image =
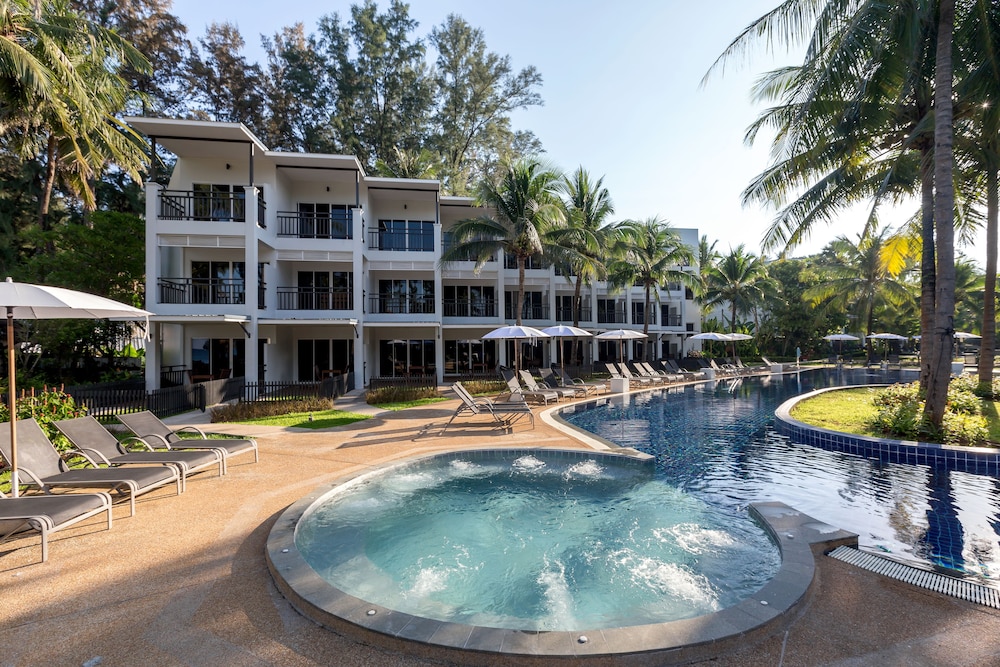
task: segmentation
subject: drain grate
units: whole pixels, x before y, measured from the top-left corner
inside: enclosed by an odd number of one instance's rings
[[[885,576],[920,587],[985,606],[1000,609],[1000,591],[994,588],[973,582],[954,578],[902,564],[846,546],[840,546],[828,554],[842,561]]]

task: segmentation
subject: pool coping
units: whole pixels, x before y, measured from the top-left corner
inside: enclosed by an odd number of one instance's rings
[[[812,592],[816,557],[841,545],[857,546],[859,536],[823,523],[780,502],[753,503],[748,509],[777,544],[782,560],[777,574],[757,592],[733,606],[714,613],[671,622],[585,631],[526,631],[474,626],[428,619],[393,610],[356,598],[322,580],[303,558],[294,543],[295,527],[316,501],[344,484],[351,484],[395,466],[438,456],[455,456],[455,450],[410,458],[323,484],[287,508],[277,519],[268,536],[265,552],[268,568],[279,591],[300,613],[320,625],[361,642],[412,655],[470,665],[493,665],[499,657],[507,664],[537,664],[539,660],[574,660],[574,664],[601,663],[612,657],[616,664],[659,665],[708,659],[762,640],[789,625]],[[545,449],[577,456],[620,456],[620,454],[582,450]],[[508,456],[512,449],[490,448],[461,453],[498,451]],[[651,463],[652,456],[625,456],[639,463]],[[525,453],[539,450],[524,448]]]
[[[795,419],[790,415],[791,409],[799,402],[826,392],[867,387],[884,387],[890,385],[879,384],[827,387],[808,392],[787,400],[775,410],[774,431],[799,443],[860,456],[876,458],[887,462],[936,466],[945,466],[970,473],[1000,476],[1000,449],[992,448],[951,445],[885,438],[846,433],[808,424]]]

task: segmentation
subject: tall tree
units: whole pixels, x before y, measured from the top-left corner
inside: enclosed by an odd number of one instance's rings
[[[510,114],[516,110],[542,105],[542,99],[537,89],[543,79],[533,66],[514,72],[509,56],[502,56],[488,51],[482,30],[474,28],[459,16],[451,13],[442,24],[431,31],[429,41],[438,53],[434,70],[437,106],[434,116],[434,134],[432,142],[444,159],[444,189],[453,194],[465,194],[471,184],[486,176],[487,165],[506,155],[513,143],[514,134],[510,127]]]
[[[264,119],[263,74],[258,64],[249,62],[243,54],[245,42],[235,23],[223,22],[209,25],[205,36],[198,40],[199,48],[190,56],[188,64],[190,89],[197,114],[216,121],[242,123],[256,133],[262,134],[265,128]]]
[[[933,347],[924,407],[924,418],[935,429],[941,428],[947,403],[947,391],[950,380],[954,326],[955,293],[953,148],[953,43],[955,12],[955,0],[939,0],[939,9],[935,76],[934,153],[934,180],[935,194],[934,203],[937,271],[936,276],[934,329],[932,338]]]
[[[334,87],[329,77],[328,64],[314,36],[306,36],[301,23],[284,28],[273,36],[262,40],[267,56],[265,87],[268,110],[265,129],[261,139],[272,149],[317,153],[334,152],[334,139],[327,123],[334,112]]]
[[[610,268],[610,282],[613,287],[626,288],[640,284],[644,291],[644,321],[643,332],[648,339],[652,302],[659,304],[659,287],[668,283],[679,283],[693,288],[697,287],[697,278],[681,268],[694,264],[694,250],[683,243],[680,237],[669,223],[656,216],[642,220],[627,220],[619,224],[619,247],[614,254],[614,259]],[[651,360],[652,345],[644,345],[646,359]]]
[[[516,259],[518,270],[518,294],[515,312],[517,325],[521,325],[524,300],[525,268],[528,258],[544,253],[543,239],[552,227],[563,222],[562,210],[557,198],[560,173],[534,159],[524,159],[509,165],[501,178],[481,181],[477,189],[476,204],[490,211],[476,218],[459,221],[451,230],[455,243],[443,252],[441,260],[442,267],[471,256],[476,258],[477,270],[500,252]]]
[[[741,313],[751,313],[762,304],[769,288],[767,266],[761,258],[746,251],[745,245],[741,244],[722,256],[716,264],[708,269],[702,298],[703,308],[709,308],[728,305],[730,312],[730,332],[737,332],[737,316]]]
[[[336,14],[321,18],[319,42],[331,69],[330,75],[336,84],[336,111],[330,121],[335,131],[338,146],[343,151],[357,156],[367,168],[373,171],[377,159],[392,164],[394,147],[409,151],[420,150],[426,139],[428,121],[432,106],[432,85],[425,60],[425,47],[421,39],[412,37],[418,23],[409,16],[408,5],[398,0],[392,0],[386,13],[380,13],[374,0],[366,0],[364,4],[351,6],[351,22],[345,26]]]

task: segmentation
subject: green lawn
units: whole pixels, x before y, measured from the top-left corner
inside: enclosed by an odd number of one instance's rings
[[[867,427],[866,421],[876,413],[870,399],[876,388],[857,388],[830,391],[799,402],[791,411],[791,416],[795,419],[812,425],[843,432],[878,437],[884,436]],[[983,400],[983,414],[987,421],[990,443],[1000,443],[1000,412],[997,401]]]
[[[333,409],[325,411],[294,413],[270,417],[242,420],[238,423],[277,426],[284,426],[317,429],[337,427],[364,420],[369,419],[370,415],[342,411]]]
[[[440,396],[417,399],[408,401],[392,402],[373,404],[375,406],[386,410],[397,411],[419,406],[441,402],[449,400],[447,397]]]

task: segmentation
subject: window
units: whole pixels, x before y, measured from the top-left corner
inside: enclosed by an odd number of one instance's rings
[[[245,262],[209,261],[192,261],[191,266],[192,294],[192,303],[209,304],[243,304],[245,300]]]
[[[433,251],[434,223],[429,221],[380,220],[378,231],[378,250],[388,250]]]
[[[192,338],[191,343],[191,380],[195,382],[228,377],[243,377],[245,373],[245,339],[224,339]]]
[[[226,184],[213,184],[193,183],[194,200],[193,205],[195,219],[200,220],[228,221],[232,220],[241,222],[245,220],[245,191],[242,186],[237,186]]]
[[[351,361],[353,354],[353,340],[347,339],[300,339],[297,344],[298,356],[298,381],[303,382],[319,381],[327,377],[349,373],[351,366]]]
[[[380,280],[377,307],[374,312],[381,313],[435,313],[434,280],[415,280],[397,279],[395,280]]]
[[[524,302],[521,317],[524,319],[546,319],[548,310],[543,299],[543,293],[539,291],[524,291]],[[515,315],[518,291],[505,291],[505,319],[515,319]]]
[[[350,222],[348,206],[325,203],[298,203],[298,237],[303,238],[346,239],[351,238],[349,220]]]
[[[432,375],[436,372],[435,363],[435,341],[420,339],[394,339],[379,341],[379,374],[384,377],[402,377],[416,375]]]
[[[597,303],[598,323],[624,323],[624,313],[623,306],[620,307],[617,301],[613,299],[598,299]]]
[[[444,292],[443,297],[444,315],[452,317],[494,317],[496,313],[495,292],[495,286],[463,286],[447,285],[443,287]]]
[[[497,366],[497,342],[493,340],[446,340],[444,344],[445,374],[494,373]]]

